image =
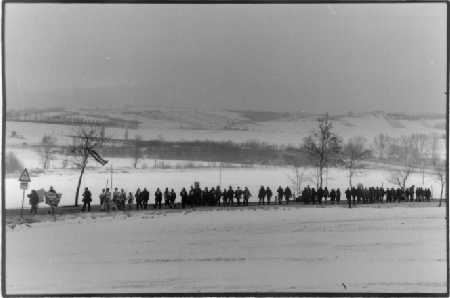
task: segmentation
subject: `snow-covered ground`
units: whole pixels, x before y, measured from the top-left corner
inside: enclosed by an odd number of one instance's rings
[[[125,213],[103,214],[68,214],[64,220],[6,227],[6,293],[15,295],[28,294],[58,294],[109,293],[121,294],[134,293],[167,293],[250,292],[288,292],[365,293],[445,293],[447,280],[446,231],[445,208],[429,207],[411,208],[385,206],[346,208],[293,207],[236,209],[219,209],[169,213],[154,211],[133,212],[129,218]]]

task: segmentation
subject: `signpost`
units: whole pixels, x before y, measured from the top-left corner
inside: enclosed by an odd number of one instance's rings
[[[28,187],[28,183],[31,182],[29,175],[26,168],[25,168],[20,177],[18,180],[20,181],[20,189],[23,189],[23,198],[22,205],[21,216],[23,219],[23,207],[24,201],[25,191]]]

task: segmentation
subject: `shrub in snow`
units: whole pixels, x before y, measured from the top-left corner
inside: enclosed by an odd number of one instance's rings
[[[7,174],[9,173],[13,173],[17,171],[21,171],[24,167],[23,164],[17,157],[13,152],[9,152],[5,157],[5,170]]]

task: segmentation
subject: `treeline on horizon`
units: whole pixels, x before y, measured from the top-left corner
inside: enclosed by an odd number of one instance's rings
[[[129,120],[111,117],[106,115],[92,114],[86,114],[86,116],[94,118],[99,118],[103,120],[87,119],[73,116],[80,115],[78,112],[67,111],[63,108],[50,108],[46,109],[30,109],[19,111],[11,110],[6,113],[6,120],[14,122],[28,122],[52,124],[60,124],[76,126],[81,125],[102,125],[106,127],[110,127],[132,129],[138,129],[141,122],[134,120]],[[44,113],[59,112],[64,114],[50,116],[45,116]]]

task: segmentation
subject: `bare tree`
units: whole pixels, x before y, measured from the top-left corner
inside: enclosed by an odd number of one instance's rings
[[[432,161],[438,160],[436,159],[438,158],[437,156],[439,152],[441,149],[441,137],[437,134],[433,134],[430,138],[430,153]]]
[[[397,139],[397,143],[401,150],[402,157],[404,158],[404,162],[407,163],[410,161],[410,157],[412,156],[412,146],[413,140],[412,136],[406,135],[402,135]]]
[[[142,136],[140,135],[135,135],[134,142],[132,143],[133,145],[132,151],[133,155],[133,165],[135,169],[140,159],[142,159]]]
[[[308,157],[312,166],[318,170],[319,184],[321,188],[323,185],[323,172],[325,168],[336,165],[339,161],[341,157],[342,149],[341,145],[342,141],[340,137],[336,133],[332,132],[333,126],[332,122],[329,121],[328,113],[317,119],[319,123],[319,129],[314,129],[311,131],[311,135],[304,138],[303,149]]]
[[[447,173],[446,162],[440,162],[436,159],[434,159],[433,162],[433,180],[437,182],[441,186],[441,190],[439,207],[441,207],[441,205],[444,189],[447,183]],[[449,194],[446,194],[446,199],[448,195]]]
[[[374,137],[374,140],[371,146],[372,151],[378,156],[378,159],[382,160],[385,155],[387,155],[391,141],[391,137],[387,134],[380,133],[380,134]]]
[[[341,164],[342,167],[348,170],[348,178],[351,189],[353,187],[352,182],[352,178],[364,175],[367,166],[365,166],[364,161],[368,156],[368,150],[365,149],[367,142],[365,138],[361,136],[356,136],[356,137],[349,139],[348,143],[344,147],[343,152],[343,156]]]
[[[415,166],[411,163],[405,163],[405,164],[399,167],[392,167],[388,169],[389,173],[388,173],[387,181],[398,186],[402,188],[405,188],[406,182],[410,177],[416,171]]]
[[[72,134],[73,144],[72,155],[70,156],[68,161],[72,163],[77,166],[80,171],[80,174],[76,191],[75,200],[75,206],[78,206],[78,202],[79,190],[84,172],[90,156],[94,153],[93,150],[101,146],[109,137],[105,137],[105,126],[95,124],[91,124],[87,125],[76,126],[72,128]]]
[[[44,135],[40,143],[40,147],[36,150],[39,156],[44,169],[48,169],[50,166],[50,162],[55,159],[55,154],[54,150],[57,143],[57,138],[53,136],[49,135]]]
[[[413,134],[411,137],[411,144],[414,150],[417,155],[417,157],[420,161],[424,156],[425,154],[429,153],[430,149],[430,136],[427,134]]]
[[[291,185],[297,194],[301,192],[301,186],[304,180],[309,168],[308,169],[306,158],[303,154],[294,154],[290,157],[292,157],[294,169],[293,170],[293,174],[295,175],[288,175],[288,179],[290,180],[291,184]]]

